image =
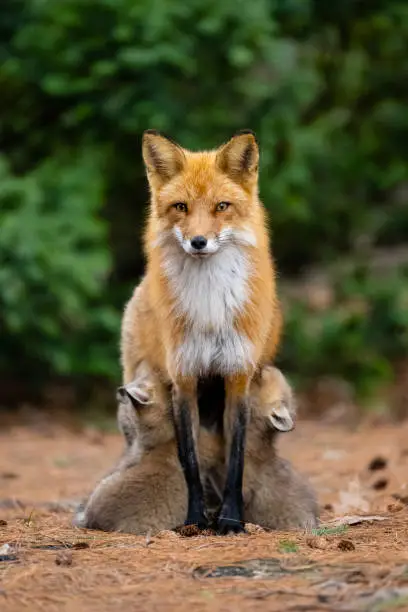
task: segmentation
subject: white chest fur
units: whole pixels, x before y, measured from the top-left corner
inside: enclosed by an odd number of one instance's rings
[[[181,374],[198,376],[210,373],[229,374],[247,369],[252,357],[252,345],[249,338],[235,329],[234,322],[237,315],[244,307],[248,298],[248,281],[250,273],[250,263],[244,249],[234,245],[229,246],[203,260],[197,260],[182,252],[176,247],[167,251],[163,259],[163,266],[176,302],[176,315],[184,315],[188,322],[182,342],[176,349],[174,357],[177,369]]]

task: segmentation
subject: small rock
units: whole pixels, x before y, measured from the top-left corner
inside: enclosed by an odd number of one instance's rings
[[[337,548],[342,551],[344,552],[349,551],[354,551],[355,547],[354,543],[351,540],[343,539],[338,542]]]
[[[0,547],[0,562],[17,561],[17,556],[14,551],[12,547],[7,543],[4,544],[4,545]]]
[[[72,552],[69,550],[64,550],[59,552],[56,556],[55,563],[60,566],[64,566],[67,567],[72,565]]]
[[[6,520],[0,519],[0,526],[7,526],[7,524],[8,524]]]

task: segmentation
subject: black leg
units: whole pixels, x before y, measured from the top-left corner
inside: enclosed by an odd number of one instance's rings
[[[225,534],[229,532],[239,533],[244,531],[243,495],[242,494],[244,462],[246,427],[247,421],[247,407],[246,400],[240,398],[234,410],[235,416],[232,426],[232,432],[227,475],[223,498],[222,506],[218,521],[218,529],[221,534]]]
[[[200,528],[206,528],[208,525],[205,509],[203,487],[200,478],[199,466],[193,433],[190,405],[189,401],[185,398],[173,398],[173,411],[178,451],[179,460],[183,470],[188,490],[188,511],[185,525],[195,524]]]

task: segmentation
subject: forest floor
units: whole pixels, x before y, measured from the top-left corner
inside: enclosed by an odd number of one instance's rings
[[[308,421],[299,421],[295,431],[280,438],[279,451],[308,476],[318,492],[322,525],[316,532],[267,532],[254,526],[248,526],[248,533],[238,536],[183,536],[169,531],[146,537],[81,530],[72,526],[73,508],[120,455],[122,447],[120,435],[90,429],[76,430],[45,419],[31,424],[9,424],[0,431],[0,609],[7,611],[34,610],[58,611],[187,610],[216,612],[225,610],[362,611],[408,610],[408,423],[396,425],[362,423],[354,429]]]

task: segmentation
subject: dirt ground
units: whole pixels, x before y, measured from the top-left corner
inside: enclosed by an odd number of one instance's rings
[[[122,442],[119,436],[91,431],[73,431],[46,421],[36,426],[20,425],[2,429],[0,436],[0,609],[5,611],[30,610],[64,611],[167,610],[221,611],[228,610],[359,611],[408,610],[408,425],[361,425],[355,430],[309,422],[299,422],[295,431],[281,437],[280,451],[309,476],[319,495],[322,526],[317,532],[267,532],[250,525],[247,534],[227,537],[209,536],[183,537],[171,531],[145,537],[80,530],[71,526],[74,506],[121,454]],[[374,519],[343,526],[355,516],[376,515]]]

